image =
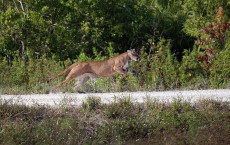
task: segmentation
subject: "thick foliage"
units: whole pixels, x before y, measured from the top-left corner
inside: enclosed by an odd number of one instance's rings
[[[185,0],[178,1],[154,0],[85,0],[81,1],[77,0],[57,0],[53,1],[35,0],[21,0],[15,1],[1,0],[0,23],[0,80],[1,92],[15,93],[18,92],[42,92],[49,86],[45,83],[51,74],[57,73],[76,61],[84,61],[103,60],[123,52],[132,47],[137,49],[141,55],[141,61],[137,64],[131,64],[138,72],[138,78],[131,75],[126,79],[121,79],[118,75],[114,80],[106,79],[102,79],[90,84],[86,89],[90,91],[113,91],[160,90],[180,88],[224,88],[229,87],[229,67],[228,63],[229,59],[230,35],[229,25],[230,11],[230,3],[225,0],[205,0],[201,1]],[[72,90],[67,87],[67,92]]]

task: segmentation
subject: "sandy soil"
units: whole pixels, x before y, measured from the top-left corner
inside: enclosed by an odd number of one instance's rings
[[[66,93],[44,94],[40,94],[18,95],[0,95],[0,99],[4,100],[2,102],[6,101],[10,101],[17,104],[30,106],[35,105],[61,106],[64,105],[80,105],[85,101],[87,97],[97,97],[101,99],[102,103],[111,103],[115,101],[119,98],[128,97],[130,97],[131,101],[140,103],[144,102],[149,99],[159,101],[159,102],[170,103],[178,99],[180,99],[187,102],[194,103],[198,102],[200,100],[215,100],[225,102],[230,102],[230,89],[220,89],[216,90],[191,90],[185,91],[177,90],[173,91],[151,92],[126,92],[104,93],[88,93],[84,94],[72,93]]]

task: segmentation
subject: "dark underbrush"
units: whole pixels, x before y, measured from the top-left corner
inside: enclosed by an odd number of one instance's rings
[[[179,101],[178,100],[169,105],[149,100],[142,104],[133,104],[128,97],[114,102],[111,104],[102,104],[99,98],[93,98],[91,97],[79,107],[70,106],[72,107],[65,106],[54,108],[43,106],[29,107],[16,105],[9,102],[5,103],[1,100],[0,109],[0,144],[8,145],[31,144],[50,144],[67,144],[65,145],[79,144],[152,144],[230,144],[230,104],[226,102],[222,103],[214,101],[201,101],[194,105]]]

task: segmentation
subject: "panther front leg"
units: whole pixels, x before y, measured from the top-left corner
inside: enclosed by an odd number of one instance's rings
[[[128,73],[126,69],[124,69],[124,67],[120,65],[121,66],[114,66],[114,68],[113,69],[118,73],[122,75],[122,77],[126,77]]]
[[[138,72],[133,68],[129,68],[128,67],[127,72],[130,73],[135,77],[139,76],[138,75]]]

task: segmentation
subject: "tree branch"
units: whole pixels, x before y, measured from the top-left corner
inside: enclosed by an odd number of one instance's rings
[[[19,0],[19,2],[21,6],[22,11],[25,12],[24,7],[22,1],[23,0]]]

